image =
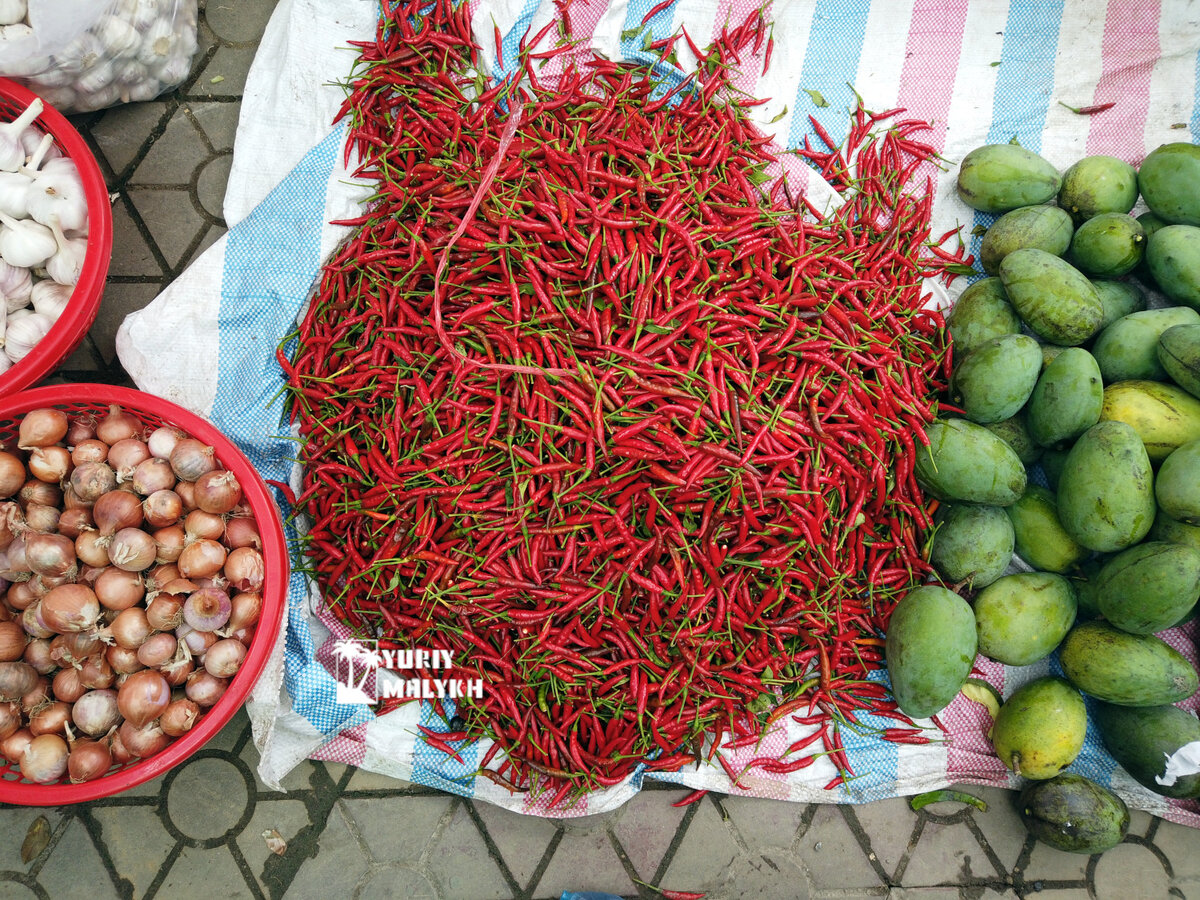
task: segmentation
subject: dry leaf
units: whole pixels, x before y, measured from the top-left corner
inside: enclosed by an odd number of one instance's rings
[[[51,831],[49,823],[45,816],[40,816],[30,825],[21,847],[21,856],[22,862],[27,864],[41,854],[50,841]]]
[[[268,848],[271,852],[277,855],[283,855],[287,849],[287,844],[280,833],[274,829],[267,829],[261,833]]]

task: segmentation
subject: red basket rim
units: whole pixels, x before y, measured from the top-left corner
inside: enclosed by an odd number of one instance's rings
[[[97,316],[110,264],[113,234],[112,214],[107,187],[98,163],[80,134],[62,114],[47,103],[35,124],[52,135],[65,153],[76,163],[84,187],[88,213],[88,230],[87,247],[79,280],[75,286],[69,303],[48,333],[27,356],[0,375],[0,394],[12,393],[38,383],[57,368],[83,340]],[[25,107],[38,95],[16,82],[0,77],[0,99],[8,99]]]
[[[155,778],[187,760],[225,726],[242,705],[265,666],[278,637],[286,609],[286,596],[289,574],[287,549],[277,506],[261,476],[235,444],[208,421],[170,401],[150,394],[114,385],[81,383],[38,387],[0,399],[0,417],[19,415],[36,408],[61,404],[119,405],[130,411],[154,415],[216,448],[218,459],[236,474],[258,523],[266,566],[261,617],[245,661],[219,702],[202,715],[191,730],[156,755],[98,779],[77,784],[36,784],[0,779],[0,802],[36,806],[54,806],[88,801],[110,796]]]

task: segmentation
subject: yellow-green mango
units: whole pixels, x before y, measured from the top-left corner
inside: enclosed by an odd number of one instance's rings
[[[1200,525],[1193,525],[1175,519],[1168,515],[1160,508],[1147,538],[1154,541],[1163,541],[1186,545],[1200,552]]]
[[[1073,571],[1091,552],[1072,538],[1059,521],[1056,496],[1049,488],[1029,483],[1023,496],[1004,510],[1012,525],[1014,537],[1014,550],[1019,557],[1038,571],[1064,574]]]
[[[1200,774],[1179,775],[1171,784],[1164,784],[1157,779],[1166,775],[1167,759],[1188,744],[1200,742],[1200,722],[1194,714],[1172,705],[1133,708],[1099,702],[1094,705],[1093,718],[1105,747],[1119,764],[1141,785],[1160,795],[1175,798],[1200,798]]]
[[[1094,356],[1083,348],[1071,347],[1062,350],[1045,368],[1031,393],[1026,411],[1027,421],[1031,438],[1042,447],[1063,446],[1069,444],[1099,421],[1103,400],[1103,383],[1100,369]]]
[[[1081,691],[1106,702],[1124,706],[1142,707],[1176,703],[1189,697],[1200,687],[1200,679],[1188,659],[1156,635],[1137,635],[1125,632],[1104,621],[1077,622],[1060,645],[1058,655],[1061,667],[1068,680]]]
[[[1041,447],[1034,442],[1029,432],[1026,413],[1022,410],[1013,416],[995,423],[989,423],[984,426],[1011,446],[1017,454],[1021,461],[1027,468],[1037,462],[1043,451]]]
[[[1040,465],[1048,486],[1052,491],[1057,491],[1061,473],[1069,453],[1070,446],[1062,448],[1045,448],[1039,460]]]
[[[957,403],[967,418],[979,424],[992,424],[1011,417],[1023,408],[1038,380],[1042,360],[1040,344],[1025,334],[1010,334],[989,339],[976,348],[958,363],[951,381]]]
[[[1152,634],[1173,626],[1191,611],[1200,596],[1200,552],[1181,544],[1165,542],[1144,541],[1113,556],[1101,570],[1097,579],[1097,600],[1102,615],[1115,627],[1133,634]]]
[[[1200,400],[1173,384],[1143,380],[1132,380],[1111,384],[1105,387],[1100,422],[1122,422],[1132,427],[1140,437],[1152,462],[1159,463],[1178,447],[1193,440],[1200,439]]]
[[[1192,225],[1168,225],[1155,232],[1148,240],[1145,256],[1147,266],[1155,282],[1163,293],[1177,303],[1200,309],[1200,228]]]
[[[1193,324],[1200,328],[1200,313],[1188,307],[1163,307],[1131,313],[1104,327],[1090,348],[1106,384],[1125,380],[1165,380],[1168,374],[1159,359],[1159,340],[1163,332],[1176,325]]]
[[[1155,479],[1155,495],[1160,510],[1171,518],[1190,525],[1200,525],[1200,439],[1182,445],[1167,456],[1161,465]]]
[[[1020,207],[1046,203],[1055,198],[1061,184],[1061,178],[1056,168],[1041,156],[1015,144],[995,144],[981,146],[969,152],[962,160],[957,179],[957,191],[960,198],[973,209],[991,213],[1003,213]]]
[[[938,419],[925,428],[929,446],[918,446],[914,470],[918,482],[925,491],[938,499],[1006,507],[1022,495],[1027,481],[1026,471],[1015,451],[1004,441],[982,426],[964,419]]]
[[[1112,212],[1129,213],[1138,200],[1137,171],[1128,163],[1115,157],[1104,155],[1093,155],[1078,160],[1064,172],[1058,198],[1058,205],[1068,212],[1077,225],[1099,214]]]
[[[946,324],[951,336],[955,360],[961,360],[986,340],[1006,334],[1015,334],[1021,332],[1021,322],[1007,297],[1002,284],[998,278],[984,278],[968,286],[959,297],[946,317]]]
[[[1080,345],[1097,332],[1103,319],[1103,308],[1098,294],[1086,276],[1063,259],[1038,249],[1028,248],[1014,251],[1006,256],[1000,265],[999,276],[1011,303],[1025,324],[1036,334],[1051,343],[1067,346]]]
[[[930,562],[946,582],[952,584],[965,583],[977,589],[992,583],[1001,576],[1011,561],[1014,545],[1013,525],[1002,508],[991,506],[981,506],[951,503],[943,505],[935,516],[936,529],[930,547]]]
[[[985,272],[992,276],[997,274],[1000,263],[1007,254],[1017,249],[1034,247],[1060,257],[1069,248],[1074,230],[1070,215],[1058,207],[1046,205],[1036,205],[1015,209],[999,217],[986,231],[980,245],[979,260]]]
[[[1096,579],[1103,564],[1109,557],[1105,555],[1098,555],[1083,561],[1080,566],[1079,574],[1071,579],[1076,592],[1077,608],[1077,621],[1091,620],[1100,618],[1096,587]]]
[[[1086,708],[1081,693],[1066,680],[1057,676],[1045,676],[1023,684],[1001,706],[993,725],[992,742],[998,756],[1005,766],[1018,775],[1034,780],[1043,780],[1055,777],[1076,759],[1083,746],[1087,722]]]
[[[1160,146],[1145,157],[1138,170],[1138,186],[1144,200],[1151,211],[1167,222],[1194,225],[1200,225],[1200,148],[1186,142],[1172,142]]]
[[[1018,809],[1027,831],[1037,839],[1059,850],[1090,855],[1102,853],[1120,844],[1128,833],[1131,820],[1129,809],[1124,800],[1112,791],[1081,775],[1071,772],[1064,772],[1052,779],[1032,782],[1023,789],[1018,799]]]
[[[1163,331],[1159,338],[1157,349],[1158,360],[1166,373],[1174,382],[1193,396],[1200,397],[1200,325],[1190,324],[1174,325]]]
[[[1125,315],[1147,308],[1146,295],[1134,284],[1129,282],[1109,279],[1091,279],[1092,285],[1100,298],[1103,311],[1101,330]]]
[[[1101,421],[1082,435],[1071,448],[1059,476],[1057,490],[1059,520],[1068,534],[1084,547],[1097,552],[1112,552],[1124,549],[1140,541],[1151,528],[1156,510],[1153,491],[1153,471],[1145,447],[1136,431],[1126,423],[1118,421]]]
[[[1146,238],[1144,228],[1135,218],[1125,213],[1103,213],[1089,219],[1078,227],[1072,237],[1069,249],[1066,255],[1070,262],[1091,278],[1116,278],[1129,273],[1141,262],[1145,250]]]
[[[974,614],[966,601],[948,589],[935,585],[922,585],[909,592],[895,606],[889,621],[885,643],[885,659],[894,697],[901,711],[912,718],[925,718],[941,711],[958,694],[970,673],[976,657],[976,636]]]
[[[979,592],[973,602],[976,621],[978,652],[991,659],[1012,666],[1028,665],[1049,656],[1075,622],[1077,602],[1074,589],[1066,577],[1048,572],[1025,572],[1002,576]]]

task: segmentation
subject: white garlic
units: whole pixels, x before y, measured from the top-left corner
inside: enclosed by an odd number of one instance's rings
[[[29,300],[34,311],[56,320],[68,304],[73,292],[72,286],[47,279],[39,282],[33,286]]]
[[[71,161],[72,171],[61,170],[56,166],[54,170],[40,172],[30,185],[26,201],[29,217],[40,224],[50,227],[55,220],[65,231],[81,231],[87,228],[88,216],[86,196],[82,180]]]
[[[106,49],[106,58],[111,62],[134,54],[141,43],[141,39],[136,26],[116,15],[109,14],[101,18],[93,28],[93,32]]]
[[[27,5],[26,0],[0,0],[0,25],[9,26],[23,22],[27,14]]]
[[[80,73],[74,84],[74,89],[81,94],[97,93],[112,83],[115,79],[115,73],[114,64],[107,60],[101,60],[85,71]]]
[[[175,54],[160,65],[152,69],[152,74],[162,83],[160,88],[165,89],[181,83],[185,80],[190,72],[191,66],[190,57],[182,55]]]
[[[163,63],[167,58],[173,55],[177,41],[177,37],[172,23],[167,19],[158,19],[152,23],[143,36],[142,45],[138,55],[138,60],[150,67]]]
[[[5,329],[4,340],[4,351],[13,362],[19,362],[45,337],[54,323],[49,317],[38,313],[32,313],[15,319],[10,315]]]
[[[12,266],[0,259],[0,294],[4,297],[9,310],[20,308],[29,303],[33,287],[32,276],[28,268]]]
[[[36,96],[26,109],[15,119],[9,122],[0,123],[0,171],[14,172],[25,163],[25,155],[21,139],[22,133],[41,113],[44,108],[44,102]]]
[[[24,218],[28,216],[27,201],[31,178],[22,172],[0,172],[0,211],[14,218]]]
[[[45,263],[46,272],[53,281],[66,285],[74,285],[79,281],[87,250],[87,238],[66,238],[60,225],[56,220],[51,220],[50,227],[54,236],[58,249]]]
[[[57,250],[57,244],[52,231],[47,227],[31,219],[17,220],[0,212],[0,221],[4,227],[0,228],[0,258],[11,265],[29,268],[36,268],[43,265]]]
[[[98,38],[89,32],[85,32],[76,36],[59,52],[54,55],[55,61],[59,69],[76,76],[92,66],[99,60],[104,57],[105,48]]]

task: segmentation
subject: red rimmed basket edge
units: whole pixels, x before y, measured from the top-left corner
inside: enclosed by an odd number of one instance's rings
[[[48,333],[27,356],[0,375],[0,396],[11,394],[38,383],[57,368],[81,343],[97,316],[111,259],[113,231],[112,214],[107,187],[98,164],[83,138],[64,116],[47,103],[34,125],[52,135],[62,151],[76,163],[84,187],[88,211],[88,244],[80,276],[67,306]],[[8,79],[0,77],[0,112],[14,113],[26,107],[37,95],[32,91]]]
[[[256,519],[263,544],[265,576],[261,617],[245,661],[220,700],[199,718],[193,728],[153,757],[133,762],[96,780],[77,784],[63,783],[46,785],[0,777],[0,803],[37,806],[55,806],[89,801],[113,795],[157,777],[185,761],[220,731],[244,702],[268,660],[282,626],[289,573],[288,553],[277,507],[263,479],[231,440],[205,419],[161,397],[118,386],[82,383],[39,387],[0,399],[0,437],[6,437],[15,430],[11,420],[33,409],[53,406],[104,411],[114,403],[133,413],[178,427],[215,448],[218,460],[236,474]],[[0,776],[13,772],[14,767],[0,760]]]

